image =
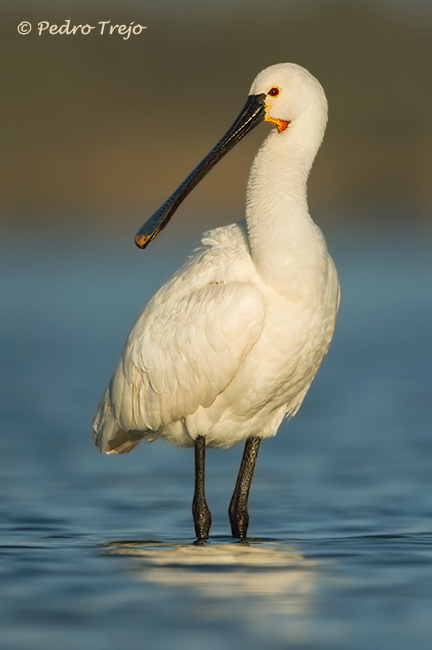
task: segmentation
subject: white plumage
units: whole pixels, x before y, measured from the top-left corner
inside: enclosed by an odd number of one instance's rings
[[[264,70],[252,85],[250,96],[262,98],[264,120],[276,125],[263,144],[252,166],[247,191],[246,223],[215,229],[204,236],[202,246],[165,286],[158,291],[139,317],[128,339],[117,369],[99,406],[94,424],[97,444],[103,452],[127,453],[140,439],[162,436],[175,445],[192,446],[198,436],[204,436],[207,446],[229,446],[251,436],[262,438],[274,435],[284,417],[297,411],[328,348],[333,334],[339,291],[336,271],[321,232],[308,215],[305,181],[323,136],[327,118],[327,103],[321,86],[306,70],[293,64],[280,64]]]

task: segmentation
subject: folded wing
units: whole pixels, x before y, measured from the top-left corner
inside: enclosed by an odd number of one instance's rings
[[[130,335],[118,367],[102,400],[95,418],[96,443],[101,447],[101,451],[128,451],[145,435],[158,434],[171,422],[181,420],[196,412],[199,407],[207,408],[212,405],[217,396],[224,391],[261,335],[265,320],[265,306],[260,294],[251,284],[244,282],[229,282],[222,284],[212,283],[180,296],[155,296],[137,322]],[[115,438],[119,443],[117,450],[108,444]],[[130,442],[124,448],[120,448],[125,440]]]

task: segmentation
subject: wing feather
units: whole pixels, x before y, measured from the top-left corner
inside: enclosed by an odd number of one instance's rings
[[[229,282],[222,284],[212,283],[179,296],[175,286],[167,285],[152,300],[137,321],[130,335],[118,367],[100,405],[95,421],[97,441],[103,452],[116,434],[113,419],[121,432],[160,432],[171,422],[185,419],[200,407],[208,408],[232,380],[247,355],[260,337],[265,321],[265,305],[259,292],[249,282]]]

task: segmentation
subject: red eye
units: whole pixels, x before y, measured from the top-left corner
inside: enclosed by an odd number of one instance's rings
[[[269,95],[274,97],[278,95],[280,91],[277,87],[272,87],[268,92]]]

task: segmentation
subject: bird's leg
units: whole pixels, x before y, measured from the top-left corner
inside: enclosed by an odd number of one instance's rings
[[[251,437],[247,439],[241,465],[232,499],[230,504],[229,513],[233,537],[243,539],[246,537],[249,519],[247,508],[247,503],[252,479],[261,439],[257,437]]]
[[[195,441],[195,489],[192,507],[196,534],[198,540],[203,540],[208,539],[211,522],[211,514],[205,500],[204,480],[205,476],[205,438],[202,436],[198,436]]]

